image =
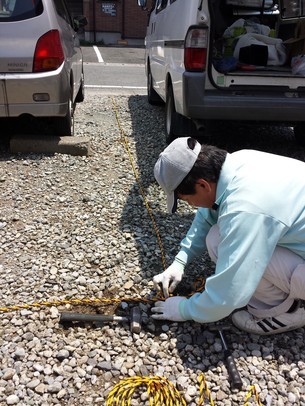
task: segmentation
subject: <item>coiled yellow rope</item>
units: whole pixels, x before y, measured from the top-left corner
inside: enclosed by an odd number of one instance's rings
[[[136,376],[132,377],[126,378],[117,383],[107,396],[106,406],[129,406],[134,395],[140,396],[139,390],[146,386],[146,389],[150,406],[187,406],[186,400],[183,396],[175,387],[172,382],[163,377],[157,376],[150,377],[140,376]],[[199,386],[200,396],[198,406],[203,406],[206,398],[208,400],[211,406],[215,406],[213,399],[209,390],[203,374],[199,375]],[[248,406],[248,401],[253,395],[258,405],[263,406],[258,396],[255,386],[253,385],[246,396],[244,406]]]
[[[143,386],[146,386],[150,406],[187,406],[185,399],[170,381],[163,377],[156,376],[152,377],[144,377],[136,376],[134,377],[130,377],[123,380],[116,384],[109,394],[106,402],[106,406],[123,406],[131,404],[131,399],[134,393]]]

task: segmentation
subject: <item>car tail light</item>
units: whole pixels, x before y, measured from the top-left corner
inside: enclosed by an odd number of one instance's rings
[[[33,72],[40,72],[56,70],[64,61],[64,55],[59,32],[58,30],[51,30],[41,36],[37,42],[34,57],[33,68]]]
[[[188,71],[203,71],[206,66],[207,51],[208,43],[208,28],[193,28],[188,31],[185,41],[185,52],[184,59],[185,69]]]

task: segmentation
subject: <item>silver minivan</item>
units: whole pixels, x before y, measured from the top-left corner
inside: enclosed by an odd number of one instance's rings
[[[50,123],[57,135],[72,135],[75,104],[84,100],[84,78],[82,53],[77,32],[79,28],[87,23],[86,18],[82,16],[72,19],[65,0],[1,0],[0,6],[0,118],[35,117],[44,118]]]
[[[241,121],[249,123],[269,123],[294,127],[295,139],[305,145],[305,0],[154,0],[150,11],[145,41],[146,47],[145,61],[146,65],[148,102],[152,104],[161,102],[165,103],[165,118],[167,140],[170,141],[177,136],[189,134],[194,124],[202,129],[201,133],[215,122],[224,120]],[[147,0],[138,0],[138,4],[146,9],[148,4]]]

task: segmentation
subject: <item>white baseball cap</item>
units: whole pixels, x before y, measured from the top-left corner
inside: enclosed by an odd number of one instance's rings
[[[196,161],[201,150],[201,143],[196,142],[194,149],[189,148],[187,140],[188,141],[189,137],[182,137],[175,140],[160,154],[154,168],[154,176],[161,187],[165,192],[167,196],[167,208],[169,213],[174,213],[177,208],[177,197],[175,194],[175,190],[188,174]]]

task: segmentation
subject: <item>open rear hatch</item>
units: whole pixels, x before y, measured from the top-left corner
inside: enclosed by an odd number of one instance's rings
[[[305,61],[305,16],[305,0],[210,0],[210,7],[212,30],[210,49],[209,78],[213,86],[220,88],[228,88],[232,89],[260,87],[265,88],[275,87],[281,89],[304,91]]]

